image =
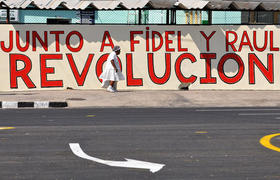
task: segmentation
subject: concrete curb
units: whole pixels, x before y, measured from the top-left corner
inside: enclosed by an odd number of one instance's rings
[[[13,108],[61,108],[68,107],[68,103],[66,102],[61,102],[43,101],[30,101],[26,102],[16,101],[0,101],[0,108],[4,109]]]

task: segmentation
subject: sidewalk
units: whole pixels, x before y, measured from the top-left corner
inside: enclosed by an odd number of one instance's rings
[[[117,93],[110,93],[103,90],[61,90],[57,91],[36,91],[14,92],[0,92],[0,101],[21,101],[25,102],[38,101],[65,101],[68,103],[68,107],[72,108],[93,107],[155,107],[153,108],[162,107],[250,107],[257,106],[261,107],[268,106],[266,107],[280,106],[280,91],[230,91],[226,90],[222,91],[213,90],[209,91],[210,90],[170,91],[121,91]]]

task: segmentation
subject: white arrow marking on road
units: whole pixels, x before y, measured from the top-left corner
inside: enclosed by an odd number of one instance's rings
[[[126,161],[117,161],[103,160],[98,158],[92,157],[83,152],[83,151],[78,143],[69,143],[69,145],[72,151],[76,156],[93,161],[110,166],[117,167],[135,168],[144,169],[148,169],[153,173],[157,172],[162,169],[165,165],[166,164],[160,164],[143,161],[133,160],[135,159],[129,159],[125,158]]]

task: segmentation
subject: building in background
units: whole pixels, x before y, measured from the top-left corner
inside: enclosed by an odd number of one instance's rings
[[[138,24],[138,19],[139,11],[135,10],[116,10],[112,11],[104,10],[99,11],[87,10],[83,11],[71,10],[32,10],[30,9],[26,10],[10,10],[10,23],[31,23],[72,24],[134,24]],[[176,10],[176,24],[208,24],[208,11],[195,11]],[[241,18],[241,13],[243,15],[242,17],[246,17],[246,13],[242,13],[239,11],[228,12],[226,11],[218,11],[213,13],[212,24],[241,24]],[[166,19],[167,10],[143,10],[142,13],[142,24],[165,24],[167,20]],[[0,12],[0,22],[5,24],[7,17],[7,12],[4,8]]]
[[[127,0],[111,1],[75,0],[65,0],[61,1],[51,0],[42,1],[38,0],[0,0],[0,5],[2,8],[0,11],[0,23],[7,23],[7,12],[4,8],[10,7],[10,23],[38,23],[61,24],[280,24],[280,5],[280,1],[271,2],[271,0],[254,0],[257,2],[252,2],[245,0],[231,1],[221,0],[217,1],[185,0],[170,0],[166,1],[162,0],[136,1]],[[138,20],[141,15],[141,22]]]
[[[71,10],[10,10],[10,23],[34,23],[67,24],[139,24],[138,15],[139,11],[133,10],[129,10],[99,11],[87,10],[83,11]],[[212,24],[280,24],[280,12],[254,11],[256,12],[246,11],[212,11]],[[176,10],[176,24],[209,24],[208,19],[208,12],[204,11],[192,10],[194,11]],[[142,24],[166,24],[166,18],[167,10],[143,10],[142,13]],[[1,8],[0,13],[0,23],[6,23],[7,17],[7,10]]]

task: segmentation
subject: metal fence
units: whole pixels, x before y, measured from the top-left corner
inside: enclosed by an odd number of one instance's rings
[[[268,24],[279,24],[279,12],[259,11],[211,11],[211,14],[209,11],[193,10],[121,10],[95,10],[97,11],[89,10],[85,11],[65,10],[30,10],[26,9],[18,10],[10,10],[10,15],[7,16],[7,10],[3,9],[0,12],[0,23],[16,23],[25,24],[34,23],[45,24],[43,23],[52,24],[123,24],[175,24],[179,25],[196,24]],[[8,22],[7,17],[11,18]]]

